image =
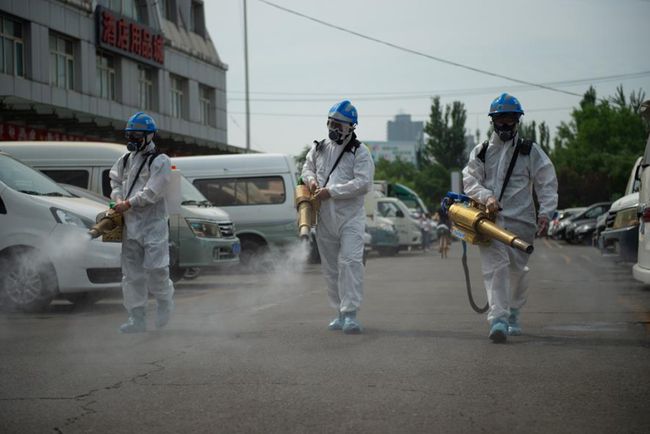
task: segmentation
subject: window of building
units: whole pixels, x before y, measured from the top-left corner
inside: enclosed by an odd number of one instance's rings
[[[180,77],[172,75],[170,78],[171,84],[170,88],[171,98],[171,116],[178,118],[184,118],[184,84],[185,80]]]
[[[24,51],[23,28],[22,23],[0,15],[0,72],[7,74],[19,76],[24,76]]]
[[[50,34],[49,40],[50,54],[51,83],[55,86],[70,89],[74,89],[74,42],[67,38],[54,34]]]
[[[99,4],[120,14],[143,24],[147,24],[146,15],[146,0],[98,0]]]
[[[234,178],[204,179],[195,180],[194,184],[201,193],[211,202],[216,206],[234,206],[267,204],[271,205],[284,203],[286,199],[284,181],[281,176],[270,176],[268,177]]]
[[[97,59],[96,65],[97,69],[96,83],[97,87],[97,94],[99,97],[108,99],[115,100],[115,70],[113,57],[105,55],[102,53],[97,53],[96,59]]]
[[[210,125],[214,126],[214,89],[203,85],[199,85],[199,95],[200,117],[200,123],[206,125]]]
[[[158,0],[158,4],[160,8],[160,12],[163,17],[169,21],[176,23],[176,0]]]
[[[138,68],[138,84],[139,106],[142,110],[153,110],[153,96],[154,90],[153,69],[140,65]]]
[[[192,1],[191,5],[190,14],[190,29],[191,31],[205,37],[205,29],[204,8],[203,4],[197,1]]]

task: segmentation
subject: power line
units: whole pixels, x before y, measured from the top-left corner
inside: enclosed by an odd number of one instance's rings
[[[551,91],[579,97],[584,95],[541,84],[519,79],[452,61],[440,57],[434,56],[415,50],[357,32],[340,26],[335,25],[282,6],[278,5],[267,0],[257,0],[260,2],[280,10],[340,31],[402,51],[417,55],[432,60],[489,76],[501,78],[510,81]]]
[[[256,116],[285,117],[301,117],[308,118],[306,117],[322,118],[326,117],[326,114],[292,113],[253,112],[249,114]],[[572,109],[575,107],[552,107],[550,108],[527,109],[525,113],[536,112],[563,111]],[[393,118],[396,114],[364,114],[362,118]],[[430,114],[410,114],[417,118],[428,118]],[[486,111],[481,112],[468,112],[467,115],[487,115]],[[229,115],[245,115],[245,112],[240,112],[228,111]]]
[[[366,92],[340,92],[336,93],[328,92],[278,92],[270,91],[250,92],[251,94],[262,95],[295,96],[327,96],[336,97],[342,95],[354,97],[372,96],[370,97],[385,96],[395,97],[400,96],[422,96],[430,97],[433,95],[450,96],[455,95],[470,95],[497,92],[503,89],[503,86],[494,86],[490,87],[453,89],[443,90],[419,91]],[[631,79],[640,78],[650,75],[650,71],[640,71],[640,72],[611,75],[579,79],[566,80],[542,83],[542,84],[552,86],[569,86],[582,84]],[[529,89],[533,86],[525,85],[516,85],[509,88],[513,90],[522,90]],[[243,91],[228,91],[232,94],[239,94],[244,93]],[[244,100],[236,97],[230,99],[235,101]]]

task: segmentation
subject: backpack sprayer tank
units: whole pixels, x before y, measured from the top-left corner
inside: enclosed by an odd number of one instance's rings
[[[531,254],[534,249],[532,245],[522,240],[519,236],[496,225],[491,217],[475,202],[466,196],[453,193],[448,193],[445,199],[447,202],[447,212],[452,225],[451,232],[455,237],[473,244],[482,244],[487,243],[491,240],[495,240],[522,251]]]

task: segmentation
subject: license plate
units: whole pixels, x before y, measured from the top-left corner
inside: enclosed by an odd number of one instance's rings
[[[232,253],[236,255],[239,255],[241,250],[241,245],[238,243],[236,243],[232,245]]]

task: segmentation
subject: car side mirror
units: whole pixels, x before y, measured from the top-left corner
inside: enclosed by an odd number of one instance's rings
[[[396,217],[398,218],[402,218],[404,217],[404,213],[400,210],[399,209],[396,213]]]

